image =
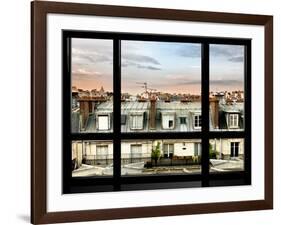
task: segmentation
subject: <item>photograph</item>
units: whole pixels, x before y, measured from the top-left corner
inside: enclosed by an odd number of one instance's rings
[[[202,122],[201,109],[201,52],[202,44],[194,43],[160,42],[142,41],[121,41],[121,116],[120,120],[121,132],[130,132],[134,133],[147,132],[192,132],[201,131]],[[103,39],[71,38],[71,43],[72,117],[72,133],[112,133],[114,116],[113,109],[113,40]],[[209,130],[214,131],[243,131],[244,109],[244,46],[234,45],[212,44],[210,48],[210,55]],[[177,140],[164,139],[160,140],[121,140],[121,175],[180,174],[201,173],[201,139]],[[73,177],[84,176],[113,176],[113,141],[94,140],[72,141],[72,163]],[[210,172],[217,172],[238,171],[244,169],[244,140],[235,138],[229,139],[210,139],[209,153],[210,157]]]

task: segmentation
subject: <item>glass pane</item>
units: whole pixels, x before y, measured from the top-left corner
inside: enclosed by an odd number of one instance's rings
[[[240,131],[244,129],[244,60],[245,62],[244,55],[245,47],[238,45],[216,45],[212,44],[210,47],[210,121],[210,130],[231,131]]]
[[[121,60],[122,64],[121,81],[122,86],[121,95],[121,132],[176,132],[201,131],[201,124],[195,122],[195,117],[201,115],[201,44],[166,42],[132,41],[121,41]]]
[[[112,132],[113,120],[112,116],[113,106],[113,40],[93,39],[86,39],[72,38],[72,54],[71,52],[72,66],[71,76],[72,84],[72,133],[85,132]]]
[[[168,175],[179,174],[196,174],[201,173],[201,140],[197,139],[183,140],[125,140],[121,142],[121,162],[122,166],[121,170],[122,176],[131,175],[151,175],[164,174]]]
[[[75,177],[100,176],[113,176],[113,141],[94,141],[72,141],[72,176]]]
[[[223,172],[236,171],[240,171],[244,170],[244,139],[234,138],[224,139],[218,138],[220,139],[211,139],[209,145],[210,167],[210,171],[211,173],[218,172],[216,173]]]

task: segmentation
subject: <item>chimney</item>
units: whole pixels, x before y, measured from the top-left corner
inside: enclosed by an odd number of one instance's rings
[[[217,129],[219,128],[219,100],[216,98],[210,98],[210,103],[211,117],[212,123],[214,128]]]
[[[156,129],[156,98],[153,97],[152,99],[151,97],[150,104],[151,102],[150,107],[149,122],[149,128],[152,129]]]
[[[79,102],[80,102],[79,106],[80,104],[80,108],[81,124],[81,129],[84,130],[86,125],[86,122],[89,116],[89,110],[90,112],[89,105],[89,100],[80,99]]]

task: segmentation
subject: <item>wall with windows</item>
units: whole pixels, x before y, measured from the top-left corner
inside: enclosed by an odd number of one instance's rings
[[[222,153],[222,158],[238,157],[239,155],[243,160],[244,152],[244,139],[232,138],[230,139],[211,139],[210,142],[211,145],[213,150],[214,150],[218,153],[218,157],[220,157],[220,153]],[[231,152],[232,151],[236,151],[237,148],[238,150],[238,155],[234,154],[232,157]]]

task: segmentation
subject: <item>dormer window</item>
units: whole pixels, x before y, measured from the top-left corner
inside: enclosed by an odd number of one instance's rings
[[[186,119],[186,117],[180,117],[180,124],[182,125],[183,124],[187,124]]]
[[[98,115],[97,128],[97,129],[102,131],[105,130],[109,130],[110,128],[110,124],[109,115]]]
[[[162,128],[165,129],[174,129],[175,125],[174,120],[175,122],[175,118],[174,114],[163,114],[162,117]]]
[[[126,123],[126,117],[128,116],[124,115],[121,115],[121,125],[125,125]]]
[[[197,114],[199,115],[194,115],[193,119],[194,125],[194,129],[201,129],[202,124],[202,120],[201,115]]]
[[[229,114],[229,128],[238,128],[239,126],[239,115],[237,114]]]
[[[141,114],[134,114],[130,115],[130,128],[134,130],[139,130],[143,129],[143,113]]]

